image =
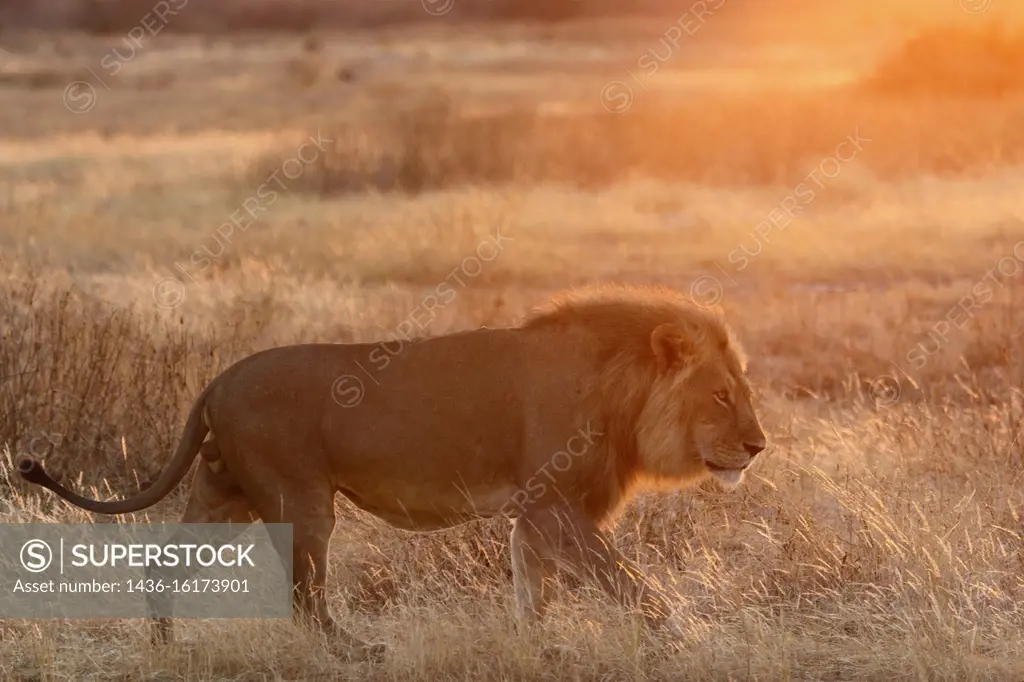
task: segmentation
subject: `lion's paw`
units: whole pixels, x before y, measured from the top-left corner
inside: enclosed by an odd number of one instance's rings
[[[330,639],[325,643],[328,651],[333,655],[348,662],[382,662],[387,652],[387,646],[383,643],[354,642],[335,639]]]
[[[664,624],[664,630],[667,635],[674,639],[681,639],[687,637],[687,629],[683,617],[677,612],[673,612],[666,620]]]
[[[541,658],[550,663],[560,663],[570,661],[575,657],[575,650],[571,647],[567,645],[549,644],[545,644],[541,651]]]

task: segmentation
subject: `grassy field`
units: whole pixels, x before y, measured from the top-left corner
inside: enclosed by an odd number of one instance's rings
[[[289,622],[177,621],[185,646],[154,651],[145,621],[0,621],[0,676],[4,679],[590,679],[1017,680],[1024,678],[1024,194],[1024,41],[1021,23],[965,0],[942,29],[894,23],[844,33],[774,15],[756,30],[721,13],[659,25],[600,20],[577,25],[453,28],[444,23],[349,33],[215,37],[161,35],[142,44],[71,34],[5,37],[0,86],[0,372],[0,521],[97,521],[8,476],[13,457],[29,451],[89,495],[124,495],[153,479],[169,457],[191,401],[219,370],[254,350],[300,340],[356,341],[388,338],[438,285],[457,275],[456,298],[433,313],[425,334],[511,324],[555,290],[601,281],[665,284],[723,308],[751,355],[757,405],[770,443],[743,489],[727,494],[711,483],[686,493],[645,495],[629,506],[616,528],[615,541],[671,593],[685,621],[684,636],[673,640],[645,632],[601,596],[568,581],[540,635],[515,634],[506,522],[490,521],[427,535],[404,534],[342,503],[332,548],[331,603],[340,621],[360,636],[390,645],[382,664],[339,662]],[[134,521],[176,518],[185,502],[182,490]],[[491,261],[473,261],[485,241],[503,244]]]

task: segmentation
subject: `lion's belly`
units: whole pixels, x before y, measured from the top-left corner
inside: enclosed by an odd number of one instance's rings
[[[409,489],[386,493],[366,492],[357,488],[342,487],[340,491],[356,506],[396,527],[408,530],[433,530],[460,525],[475,519],[492,517],[500,513],[518,489],[514,484],[502,484],[482,489],[464,491],[460,494],[439,494],[436,489],[425,494],[420,490]]]

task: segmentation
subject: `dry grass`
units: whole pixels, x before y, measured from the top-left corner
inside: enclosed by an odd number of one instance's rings
[[[444,93],[428,93],[406,110],[381,109],[323,130],[335,143],[313,171],[304,174],[296,189],[324,197],[375,190],[412,193],[481,184],[560,184],[595,190],[638,177],[710,185],[795,185],[826,159],[834,158],[841,143],[860,134],[871,148],[858,165],[880,180],[895,180],[927,173],[945,176],[975,175],[1024,162],[1024,131],[1018,123],[1024,113],[1024,80],[1018,67],[1024,57],[1024,48],[993,65],[978,68],[987,78],[962,68],[954,79],[942,67],[909,69],[901,58],[881,64],[878,71],[854,87],[836,87],[832,93],[793,93],[776,100],[767,92],[704,96],[698,101],[664,97],[640,98],[628,111],[616,116],[594,106],[577,112],[540,115],[533,109],[480,114],[463,110]],[[250,181],[264,178],[287,157],[275,151],[258,161]],[[960,95],[1005,96],[999,106]],[[305,70],[295,76],[305,85],[317,78]],[[957,65],[971,62],[957,55]],[[928,55],[935,46],[926,40]]]
[[[346,664],[329,657],[309,634],[284,622],[178,621],[188,646],[154,652],[144,621],[0,622],[0,679],[735,679],[1018,680],[1024,676],[1024,480],[1024,183],[1020,93],[991,97],[997,86],[922,88],[912,97],[875,88],[877,73],[908,84],[901,65],[919,59],[911,42],[900,58],[878,53],[844,84],[776,92],[746,87],[730,95],[705,84],[729,73],[664,67],[627,112],[615,116],[600,109],[600,87],[632,64],[579,76],[580,86],[556,100],[558,61],[532,73],[508,55],[485,67],[470,63],[474,52],[410,33],[408,44],[443,56],[388,68],[356,66],[352,84],[327,77],[357,49],[392,55],[395,36],[336,39],[326,34],[315,41],[230,42],[214,49],[174,37],[130,67],[177,75],[166,91],[102,90],[95,112],[72,117],[60,105],[60,89],[0,83],[8,133],[0,141],[0,321],[0,521],[94,521],[9,477],[10,459],[24,451],[43,455],[65,482],[97,496],[128,494],[158,473],[201,386],[227,364],[259,348],[302,340],[350,341],[383,338],[481,242],[498,231],[511,239],[506,250],[461,289],[427,333],[512,323],[552,290],[601,279],[661,283],[720,299],[752,356],[757,405],[771,443],[748,485],[732,495],[708,485],[683,494],[642,496],[615,527],[616,542],[673,596],[686,623],[678,641],[651,635],[589,587],[567,581],[541,634],[563,652],[552,659],[541,638],[513,632],[506,524],[492,520],[426,536],[402,533],[341,503],[332,553],[331,604],[346,627],[391,646],[383,664]],[[257,219],[226,238],[217,232],[319,125],[335,142],[282,188]],[[777,209],[857,129],[871,141],[787,221]],[[169,311],[154,305],[154,284],[171,275],[184,284],[185,302]],[[184,503],[181,492],[133,520],[175,518]],[[771,52],[751,54],[725,42],[718,52],[772,69]],[[38,69],[68,67],[35,55]]]

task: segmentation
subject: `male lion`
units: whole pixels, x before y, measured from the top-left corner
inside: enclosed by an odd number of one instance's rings
[[[329,540],[335,524],[334,499],[338,491],[360,508],[406,531],[429,531],[502,514],[514,518],[511,543],[517,615],[529,625],[545,614],[547,578],[560,565],[592,579],[624,603],[641,606],[652,626],[664,625],[670,610],[664,598],[645,585],[634,565],[605,541],[601,528],[642,483],[691,484],[710,474],[732,487],[767,443],[752,406],[744,356],[718,311],[701,308],[669,290],[606,287],[559,296],[516,328],[477,330],[398,343],[397,350],[382,344],[304,344],[265,350],[237,362],[212,381],[193,406],[172,462],[152,486],[125,501],[96,501],[81,497],[52,480],[37,461],[26,457],[17,464],[22,476],[86,510],[108,514],[132,513],[158,503],[182,481],[201,450],[183,522],[292,523],[295,608],[351,653],[361,657],[382,651],[353,637],[333,622],[324,595]],[[170,640],[170,620],[157,619],[154,639]]]

